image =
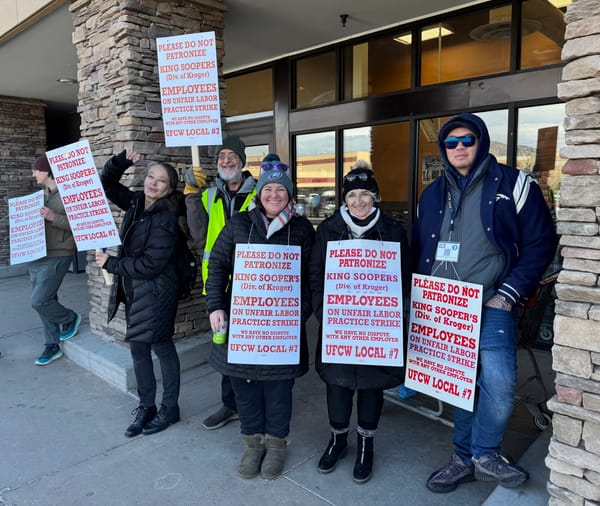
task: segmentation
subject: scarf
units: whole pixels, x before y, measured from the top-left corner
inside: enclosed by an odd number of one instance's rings
[[[269,221],[269,220],[265,215],[261,213],[261,215],[267,231],[266,235],[267,239],[288,224],[291,219],[295,214],[295,207],[294,203],[291,199],[285,208],[280,212],[278,216]]]
[[[359,220],[365,225],[361,225],[355,222],[353,217],[350,214],[346,205],[340,206],[340,213],[342,218],[348,227],[354,238],[359,238],[363,237],[365,233],[375,226],[378,221],[380,216],[380,212],[379,208],[375,208],[375,212],[373,212],[364,220]]]

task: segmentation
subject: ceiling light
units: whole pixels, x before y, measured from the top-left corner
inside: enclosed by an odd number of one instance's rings
[[[421,41],[425,41],[435,39],[449,35],[455,34],[448,26],[442,25],[438,26],[432,27],[421,30]],[[395,41],[405,45],[410,45],[412,42],[412,33],[408,33],[394,38]]]
[[[77,80],[72,78],[59,78],[55,80],[58,81],[56,82],[63,84],[77,84]]]

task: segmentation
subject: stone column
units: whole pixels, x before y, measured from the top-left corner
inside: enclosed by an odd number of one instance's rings
[[[70,7],[74,20],[73,40],[78,54],[79,110],[81,118],[81,137],[89,140],[97,167],[101,168],[108,158],[124,149],[136,150],[142,154],[143,159],[169,162],[179,169],[191,165],[191,148],[165,148],[162,124],[155,38],[208,31],[216,31],[218,62],[223,59],[223,19],[225,7],[221,0],[162,1],[150,0],[73,0]],[[126,335],[123,309],[109,326],[106,320],[106,303],[108,290],[90,252],[88,256],[88,267],[91,304],[90,323],[92,330],[102,334],[122,338]],[[180,303],[176,322],[175,337],[194,335],[209,329],[204,299],[197,289],[192,301]],[[127,171],[124,182],[138,189],[143,167],[135,167]],[[214,159],[208,148],[201,148],[201,166],[214,168]],[[118,225],[121,220],[121,213],[114,209]]]
[[[600,503],[600,235],[599,231],[600,213],[600,3],[596,0],[575,0],[568,8],[565,20],[567,24],[562,57],[566,63],[557,95],[566,102],[565,128],[567,145],[561,152],[562,157],[569,159],[563,168],[564,177],[560,189],[560,208],[557,214],[564,264],[558,279],[553,356],[553,366],[556,373],[556,394],[547,405],[553,412],[553,433],[546,462],[550,472],[549,492],[551,505],[588,505]]]
[[[40,101],[5,97],[0,97],[0,217],[5,218],[0,220],[0,274],[13,275],[26,273],[26,268],[22,265],[10,266],[10,256],[8,210],[8,204],[7,199],[22,196],[40,189],[34,182],[31,172],[32,164],[37,157],[44,154],[46,146],[45,111],[45,104]]]

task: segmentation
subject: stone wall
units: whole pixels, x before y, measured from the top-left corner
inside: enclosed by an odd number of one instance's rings
[[[561,208],[557,214],[564,264],[558,279],[553,356],[553,366],[556,373],[556,394],[547,405],[554,412],[553,433],[546,462],[550,472],[549,492],[551,505],[583,505],[600,504],[600,237],[599,229],[600,215],[600,3],[596,0],[575,0],[568,8],[565,18],[567,25],[562,55],[565,65],[557,96],[566,102],[565,132],[567,145],[561,152],[562,156],[569,159],[563,168],[564,177],[560,189]]]
[[[25,272],[24,267],[15,266],[10,267],[10,256],[8,210],[8,204],[7,199],[24,195],[40,189],[35,183],[32,177],[31,168],[34,160],[45,152],[46,144],[45,113],[45,104],[39,101],[4,97],[0,97],[0,252],[0,271],[8,275],[12,273],[19,274]]]
[[[144,160],[167,161],[179,170],[191,164],[191,148],[166,148],[164,144],[156,54],[156,38],[190,33],[216,31],[218,62],[223,60],[223,19],[225,8],[221,0],[162,1],[146,0],[73,0],[70,7],[74,21],[73,40],[78,54],[79,110],[81,118],[81,137],[89,140],[97,166],[101,168],[108,158],[124,149],[134,150],[141,153]],[[126,335],[123,309],[109,326],[106,320],[106,303],[108,292],[100,272],[93,261],[93,254],[88,253],[88,269],[91,303],[90,324],[93,331],[122,339]],[[197,288],[192,301],[181,303],[176,321],[175,337],[194,335],[209,329],[204,299]],[[138,190],[144,166],[140,165],[129,169],[123,179],[124,183]],[[201,148],[200,164],[214,174],[214,156],[208,148]],[[118,225],[121,220],[121,212],[115,208],[114,213]],[[108,252],[115,254],[115,248]]]

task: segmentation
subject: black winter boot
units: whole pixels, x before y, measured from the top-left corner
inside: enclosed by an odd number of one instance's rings
[[[318,464],[318,471],[325,474],[331,472],[336,468],[338,460],[344,457],[347,452],[347,440],[348,432],[335,432],[333,431],[327,447]]]
[[[141,405],[133,410],[131,414],[135,416],[134,420],[127,428],[125,433],[126,437],[133,437],[139,435],[147,424],[156,416],[157,410],[155,406],[153,406],[146,408]]]
[[[355,464],[353,472],[353,481],[360,484],[367,482],[372,477],[373,457],[373,436],[367,437],[357,433],[357,452]]]
[[[170,425],[175,423],[180,420],[179,406],[168,407],[161,404],[161,407],[157,415],[144,427],[143,432],[146,435],[154,434],[164,430]]]

